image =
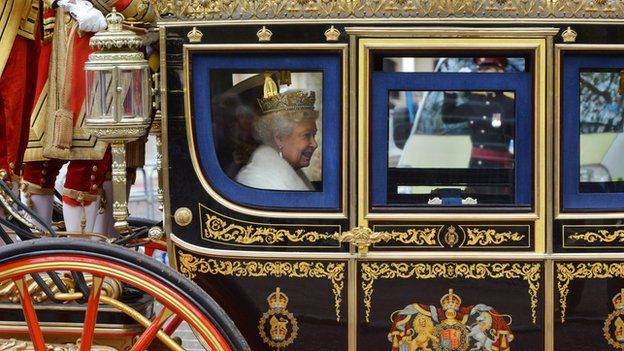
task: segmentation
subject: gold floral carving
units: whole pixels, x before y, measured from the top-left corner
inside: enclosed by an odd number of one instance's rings
[[[240,244],[267,244],[271,245],[287,241],[292,242],[304,242],[313,243],[322,240],[332,240],[332,234],[313,231],[307,232],[300,227],[292,232],[287,229],[277,229],[272,227],[234,224],[226,222],[226,220],[213,214],[206,214],[205,228],[203,230],[204,238],[224,242],[234,242]]]
[[[620,278],[624,278],[624,263],[607,263],[599,262],[589,263],[584,262],[580,263],[556,263],[557,273],[557,286],[559,293],[560,313],[561,323],[565,323],[565,317],[567,306],[567,298],[569,291],[569,285],[573,279],[599,279]]]
[[[264,0],[249,1],[245,0],[151,0],[163,19],[230,20],[274,19],[299,19],[374,18],[497,18],[542,19],[547,18],[560,20],[567,19],[617,19],[624,18],[624,1],[590,0],[561,1],[545,0],[463,0],[459,1],[437,0]]]
[[[271,261],[232,261],[219,259],[205,258],[201,258],[179,251],[178,262],[178,270],[189,279],[195,278],[197,273],[241,277],[275,277],[304,278],[322,278],[329,279],[332,285],[332,289],[334,296],[336,319],[340,321],[342,298],[342,292],[344,288],[345,272],[346,264],[339,262],[305,262],[301,261],[295,262]]]
[[[522,279],[529,284],[528,292],[530,299],[532,322],[536,324],[537,318],[538,295],[540,290],[541,266],[537,263],[416,263],[394,262],[385,263],[371,262],[363,262],[361,276],[362,284],[362,289],[364,293],[365,320],[369,322],[372,303],[373,288],[374,282],[378,279],[421,279],[421,280],[442,278],[447,279],[454,279],[459,278],[480,280],[485,279]]]
[[[511,241],[516,242],[523,240],[526,236],[517,232],[513,232],[509,231],[505,232],[498,232],[493,229],[485,229],[483,230],[475,228],[467,228],[466,231],[468,240],[465,246],[479,246],[498,245],[507,242]]]
[[[436,238],[438,232],[438,228],[431,228],[417,229],[411,228],[404,232],[395,231],[387,232],[382,233],[387,233],[391,236],[391,240],[399,242],[406,244],[412,244],[422,246],[434,246],[438,245]]]
[[[620,229],[612,232],[608,230],[599,230],[595,232],[575,233],[569,236],[568,238],[574,240],[581,241],[585,241],[589,243],[600,242],[606,243],[610,243],[615,241],[624,242],[624,230]]]

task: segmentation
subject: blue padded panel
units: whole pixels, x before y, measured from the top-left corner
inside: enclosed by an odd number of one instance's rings
[[[291,54],[239,53],[193,53],[191,57],[191,85],[193,89],[192,106],[193,131],[199,160],[204,177],[210,182],[211,186],[233,202],[255,207],[265,208],[312,209],[335,211],[340,210],[342,157],[342,103],[342,53],[311,53]],[[311,71],[323,72],[323,146],[322,171],[323,191],[316,192],[279,191],[256,189],[244,186],[226,175],[220,165],[214,147],[212,125],[210,78],[211,69],[270,70]]]
[[[375,72],[372,79],[371,116],[370,126],[371,134],[371,177],[373,192],[371,196],[373,206],[388,206],[387,200],[388,130],[388,100],[390,91],[459,91],[463,90],[474,91],[515,91],[516,124],[515,151],[515,181],[516,185],[515,196],[517,206],[531,206],[533,201],[533,128],[532,75],[528,73],[427,73],[397,73]]]

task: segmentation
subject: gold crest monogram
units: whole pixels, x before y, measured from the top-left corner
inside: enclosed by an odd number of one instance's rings
[[[609,315],[605,321],[603,328],[603,334],[609,344],[617,350],[624,350],[624,322],[623,318],[624,312],[624,289],[621,289],[620,293],[616,294],[612,300],[613,305],[615,310]]]
[[[287,295],[283,293],[278,286],[275,292],[271,293],[267,299],[269,310],[262,315],[258,328],[261,338],[267,344],[278,351],[283,348],[293,343],[298,334],[299,329],[297,319],[286,309],[289,301]]]
[[[511,322],[511,316],[500,314],[491,307],[483,304],[463,307],[461,297],[455,293],[453,289],[449,289],[447,293],[440,300],[440,307],[416,303],[407,306],[401,310],[394,311],[391,316],[392,326],[387,338],[392,344],[392,351],[408,350],[421,351],[457,351],[476,350],[487,350],[510,351],[510,343],[514,337],[509,326]]]

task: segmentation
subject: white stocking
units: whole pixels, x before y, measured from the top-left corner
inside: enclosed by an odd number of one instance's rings
[[[95,225],[93,231],[96,233],[105,235],[109,237],[115,238],[119,237],[119,233],[114,229],[114,219],[112,215],[113,211],[113,188],[112,181],[105,181],[102,186],[106,202],[105,208],[99,210],[96,218]]]
[[[66,203],[63,204],[63,215],[67,232],[81,232],[82,230],[81,226],[83,217],[84,214],[86,220],[86,224],[84,229],[85,233],[92,233],[94,226],[98,208],[98,201],[96,200],[85,206],[72,206]]]
[[[32,205],[31,207],[33,211],[37,213],[47,224],[51,224],[52,220],[53,211],[54,195],[30,194],[30,201]],[[21,193],[21,201],[28,204],[28,198],[25,193]],[[37,225],[39,223],[34,223]]]

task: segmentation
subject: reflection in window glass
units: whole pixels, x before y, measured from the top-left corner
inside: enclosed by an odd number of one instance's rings
[[[524,58],[508,57],[383,57],[382,70],[385,72],[399,72],[414,73],[418,72],[422,73],[431,72],[449,72],[460,73],[481,72],[485,71],[486,66],[498,67],[502,69],[499,73],[510,72],[524,72],[526,65]]]
[[[622,155],[624,151],[624,134],[623,127],[624,105],[624,96],[618,92],[620,88],[620,71],[587,71],[580,72],[580,180],[579,189],[581,193],[597,193],[624,192],[624,162],[622,162]]]
[[[388,178],[389,200],[400,203],[441,204],[457,205],[466,204],[514,204],[514,180],[515,94],[510,91],[399,91],[390,93],[388,151]]]
[[[262,189],[296,191],[322,191],[322,72],[261,71],[225,70],[211,70],[212,118],[216,153],[221,166],[228,176],[241,184],[254,188]]]

